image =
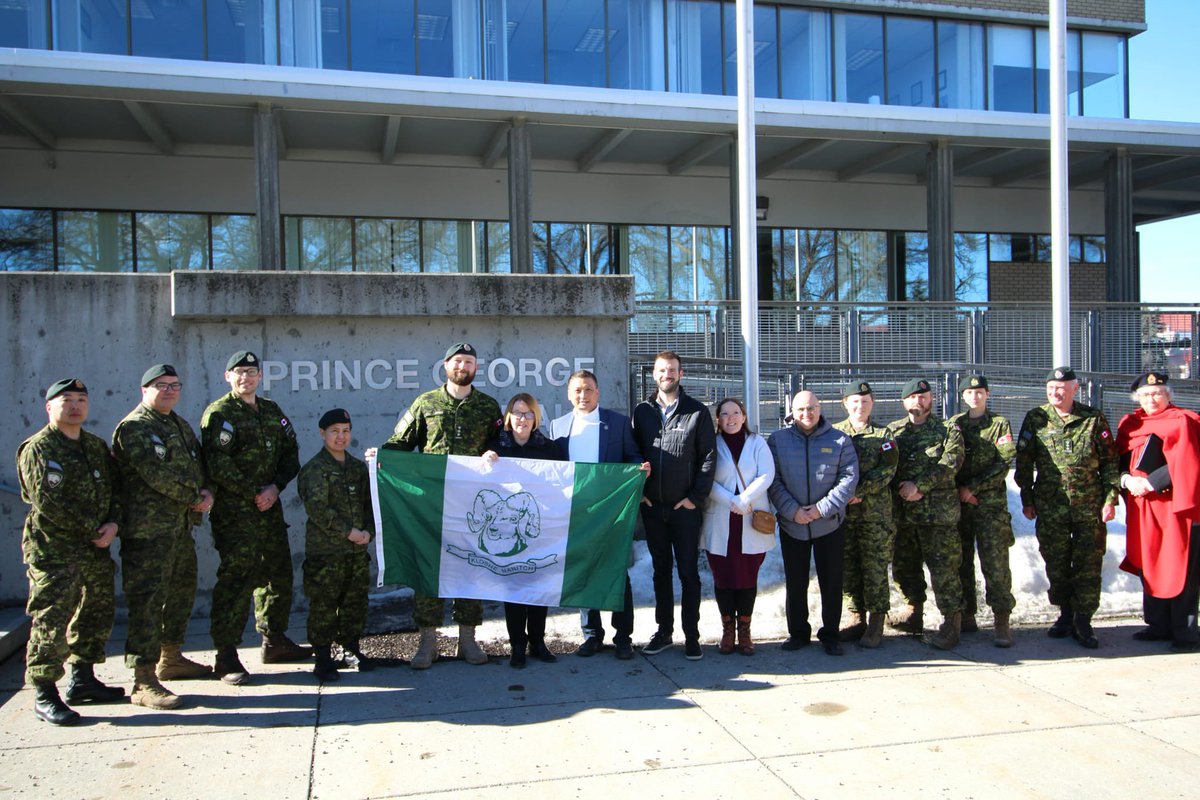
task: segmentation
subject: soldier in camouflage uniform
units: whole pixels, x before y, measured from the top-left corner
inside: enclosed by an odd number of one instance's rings
[[[452,345],[443,358],[448,381],[445,385],[419,396],[398,422],[393,435],[382,447],[437,454],[480,456],[487,448],[487,442],[502,426],[500,406],[494,398],[472,387],[477,365],[476,350],[466,342]],[[415,620],[421,632],[420,645],[410,664],[415,669],[429,668],[436,656],[436,634],[445,617],[443,599],[418,595],[415,599]],[[469,664],[484,664],[488,658],[475,642],[475,627],[482,623],[482,602],[471,599],[455,599],[452,619],[459,624],[459,653]]]
[[[957,529],[960,510],[953,481],[964,460],[963,438],[959,426],[932,415],[932,396],[930,384],[923,379],[911,379],[903,387],[902,400],[908,417],[893,422],[887,427],[900,451],[899,463],[892,485],[894,489],[897,529],[892,573],[910,605],[909,615],[893,624],[899,629],[919,633],[923,630],[923,609],[926,590],[922,562],[929,568],[937,605],[944,618],[942,626],[929,643],[940,649],[950,649],[958,644],[961,632],[962,594],[959,572],[961,549]]]
[[[1079,384],[1071,367],[1057,367],[1047,375],[1046,391],[1048,403],[1027,413],[1018,438],[1015,479],[1020,488],[1024,516],[1035,520],[1040,552],[1046,565],[1049,602],[1060,607],[1060,616],[1047,633],[1052,639],[1072,636],[1089,650],[1099,646],[1090,620],[1099,606],[1102,561],[1106,548],[1106,523],[1114,517],[1118,495],[1119,467],[1114,437],[1102,412],[1074,400]]]
[[[951,418],[962,430],[966,452],[964,463],[956,478],[961,514],[959,528],[962,550],[960,573],[964,599],[963,632],[978,631],[976,619],[977,605],[974,561],[977,541],[981,567],[985,580],[987,605],[993,610],[995,622],[994,642],[997,647],[1012,647],[1010,616],[1015,604],[1011,589],[1009,550],[1015,541],[1009,512],[1006,478],[1016,450],[1009,420],[988,410],[989,387],[985,375],[969,375],[960,379],[959,390],[968,410]]]
[[[844,387],[842,395],[848,417],[832,427],[851,436],[859,460],[860,474],[854,497],[847,508],[846,525],[847,533],[844,572],[844,592],[852,619],[851,624],[840,633],[843,641],[859,641],[861,647],[876,648],[881,643],[885,619],[890,607],[888,567],[892,560],[895,532],[890,484],[895,474],[900,453],[887,429],[876,424],[871,417],[874,395],[867,381],[852,381]]]
[[[265,664],[307,659],[312,651],[294,644],[286,635],[293,596],[293,569],[287,531],[279,495],[300,470],[298,448],[293,425],[274,401],[256,395],[261,377],[260,360],[254,353],[242,350],[229,357],[224,375],[232,390],[208,405],[201,420],[201,434],[206,468],[215,501],[210,515],[213,537],[220,561],[212,597],[211,633],[216,651],[214,673],[224,682],[238,685],[250,678],[237,653],[253,601],[258,632],[263,636],[262,659]]]
[[[197,563],[192,529],[212,507],[213,497],[207,487],[198,439],[189,424],[173,410],[179,400],[182,384],[173,365],[160,364],[150,367],[142,376],[142,402],[117,425],[112,450],[121,474],[126,523],[121,532],[124,592],[129,611],[126,663],[136,673],[131,703],[157,709],[179,708],[182,699],[162,686],[155,670],[164,651],[180,656],[197,586]]]
[[[35,716],[56,725],[74,724],[80,715],[62,702],[55,683],[64,675],[63,662],[70,658],[71,675],[67,693],[68,702],[112,702],[124,697],[124,689],[104,685],[95,677],[93,665],[105,661],[105,648],[114,620],[114,564],[109,548],[117,533],[121,514],[117,493],[117,472],[107,443],[82,428],[89,412],[88,391],[82,380],[71,378],[53,383],[45,392],[48,424],[18,447],[17,462],[22,499],[31,506],[23,529],[22,552],[30,584],[27,612],[32,620],[26,663],[26,680],[35,688]]]
[[[336,641],[360,671],[369,671],[374,664],[359,651],[359,639],[366,624],[368,611],[369,559],[366,547],[374,536],[368,470],[363,462],[345,451],[351,440],[351,417],[345,409],[334,409],[322,415],[319,424],[324,447],[301,470],[297,486],[307,514],[304,572],[304,591],[309,599],[308,638],[315,648],[316,658],[314,673],[321,682],[337,680],[338,674],[331,653],[331,644]]]

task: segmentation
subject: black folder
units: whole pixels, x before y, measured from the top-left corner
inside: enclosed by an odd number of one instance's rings
[[[1134,466],[1144,474],[1149,475],[1166,466],[1167,462],[1163,450],[1163,440],[1155,434],[1151,433],[1147,437],[1146,442]]]

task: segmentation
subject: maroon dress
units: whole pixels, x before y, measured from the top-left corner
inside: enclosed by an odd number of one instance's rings
[[[743,524],[744,516],[734,513],[731,508],[729,515],[729,533],[726,556],[707,554],[716,589],[739,589],[756,588],[759,570],[765,558],[765,553],[746,554],[742,552]],[[738,461],[747,437],[747,433],[743,430],[730,436],[721,430],[720,435],[729,449],[734,465]],[[751,482],[758,476],[754,475],[745,475],[746,483]],[[739,494],[744,487],[739,480]]]

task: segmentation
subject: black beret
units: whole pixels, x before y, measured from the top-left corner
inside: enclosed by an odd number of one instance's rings
[[[160,377],[178,377],[178,373],[172,365],[166,364],[157,364],[152,366],[143,374],[141,382],[141,387],[146,387]]]
[[[65,392],[78,392],[86,395],[88,392],[86,385],[78,378],[66,378],[58,381],[50,385],[45,392],[45,400],[49,401],[55,397]]]
[[[443,360],[447,361],[456,355],[463,354],[468,355],[473,357],[477,357],[476,349],[471,344],[464,342],[459,342],[449,347],[446,352]]]
[[[319,428],[323,430],[333,425],[342,423],[351,424],[351,419],[349,413],[345,409],[339,408],[335,408],[324,413],[319,421]]]
[[[969,389],[988,389],[989,387],[987,378],[982,375],[968,375],[961,378],[958,385],[959,392]]]
[[[1162,372],[1148,371],[1138,376],[1134,381],[1131,387],[1131,391],[1137,391],[1141,386],[1148,385],[1163,385],[1168,383],[1168,375]]]
[[[928,381],[922,378],[913,378],[906,382],[902,390],[901,399],[904,399],[914,394],[931,392],[931,387]]]
[[[249,367],[260,368],[260,359],[252,352],[244,350],[235,353],[228,359],[225,370],[230,371],[237,367]]]
[[[1055,368],[1048,373],[1045,379],[1046,382],[1059,381],[1065,381],[1078,380],[1075,372],[1069,365]]]
[[[843,399],[853,396],[860,395],[874,394],[869,383],[863,380],[855,380],[844,385],[842,392]]]

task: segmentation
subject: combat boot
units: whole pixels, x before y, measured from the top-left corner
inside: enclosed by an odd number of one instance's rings
[[[732,654],[735,648],[735,636],[736,632],[735,617],[731,615],[721,615],[722,627],[722,636],[718,648],[718,653],[723,655]]]
[[[979,631],[978,624],[974,613],[968,613],[964,612],[962,620],[961,631],[963,633],[974,633]]]
[[[886,612],[877,612],[871,611],[868,616],[869,620],[866,631],[858,643],[860,647],[871,649],[879,647],[882,642]]]
[[[155,671],[156,664],[145,664],[135,667],[135,677],[134,686],[129,699],[133,705],[137,705],[156,710],[170,710],[178,708],[182,705],[182,699],[168,690],[160,683]]]
[[[1084,648],[1091,649],[1098,649],[1099,643],[1091,623],[1091,614],[1087,614],[1082,612],[1075,612],[1073,620],[1072,635]]]
[[[420,628],[420,641],[416,652],[410,662],[410,668],[417,670],[428,669],[438,657],[437,640],[437,628],[433,627]]]
[[[907,613],[892,619],[889,623],[890,627],[897,630],[912,634],[920,635],[924,631],[923,622],[923,604],[918,605],[909,605]]]
[[[862,638],[866,631],[867,625],[861,613],[856,611],[851,611],[851,617],[850,624],[839,631],[839,640],[842,642],[857,642]]]
[[[233,685],[241,685],[249,681],[250,675],[240,661],[236,646],[231,645],[218,648],[215,660],[214,673],[222,682]]]
[[[34,684],[35,696],[34,711],[37,718],[55,725],[72,725],[79,721],[80,717],[79,713],[68,707],[60,698],[55,682],[39,682]]]
[[[929,644],[940,650],[951,650],[960,643],[962,618],[962,611],[956,611],[944,620],[937,633],[929,639]]]
[[[476,628],[472,625],[459,625],[458,654],[465,661],[470,664],[479,665],[488,663],[488,657],[476,642],[475,637]]]
[[[319,682],[324,683],[337,681],[339,676],[331,655],[331,645],[314,646],[315,658],[315,663],[313,671]]]
[[[67,701],[71,703],[89,702],[100,703],[107,703],[119,701],[126,695],[123,687],[111,687],[104,684],[95,677],[93,665],[89,663],[77,662],[70,665],[70,677],[66,695]]]
[[[1064,604],[1060,608],[1060,615],[1046,633],[1050,638],[1059,639],[1066,638],[1072,635],[1073,631],[1073,615],[1069,606]]]
[[[343,655],[347,667],[362,672],[368,672],[373,670],[376,666],[374,660],[361,652],[359,639],[355,639],[347,642],[342,645]]]
[[[160,658],[157,665],[156,673],[159,680],[197,679],[210,677],[214,671],[207,665],[195,662],[187,658],[182,654],[180,645],[162,644]]]
[[[1010,624],[1010,612],[1006,611],[995,611],[995,620],[994,643],[996,647],[1005,648],[1013,647],[1013,639]]]
[[[268,633],[263,636],[262,651],[262,660],[264,664],[295,662],[307,660],[313,653],[312,649],[298,645],[283,633]]]

